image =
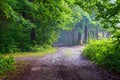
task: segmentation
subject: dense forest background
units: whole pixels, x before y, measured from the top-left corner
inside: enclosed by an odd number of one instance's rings
[[[5,1],[0,1],[0,52],[3,53],[11,53],[23,51],[37,51],[39,47],[45,47],[43,48],[49,47],[54,43],[56,42],[61,32],[61,30],[70,30],[74,29],[75,26],[79,26],[78,31],[80,33],[79,36],[80,41],[79,42],[81,43],[83,31],[85,35],[84,43],[85,41],[85,43],[89,40],[87,36],[91,37],[91,39],[95,38],[98,39],[99,32],[103,32],[108,31],[113,37],[116,43],[119,44],[120,42],[120,38],[119,33],[120,35],[119,27],[120,15],[119,17],[120,2],[119,0],[97,1],[99,0],[84,1],[84,3],[80,0],[58,0],[56,1],[52,0],[48,1],[40,0],[3,0]],[[118,27],[115,26],[117,25]]]
[[[74,6],[72,2],[70,1],[66,1],[62,0],[54,1],[34,0],[5,0],[0,2],[0,42],[0,52],[3,53],[8,53],[22,51],[34,51],[38,50],[34,48],[44,47],[48,47],[52,45],[57,39],[58,33],[59,35],[59,30],[63,29],[65,30],[70,29],[71,25],[75,24],[75,22],[81,18],[80,14],[77,10],[78,7]],[[74,14],[72,13],[75,12]]]

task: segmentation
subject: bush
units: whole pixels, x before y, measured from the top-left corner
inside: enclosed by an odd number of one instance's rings
[[[106,40],[96,40],[90,41],[89,46],[88,44],[84,50],[83,54],[89,58],[91,60],[97,64],[105,67],[109,69],[110,70],[117,72],[120,72],[120,48],[118,47],[119,48],[114,47],[117,45],[115,44],[114,44],[112,40],[108,39]]]
[[[6,74],[6,72],[10,71],[10,70],[14,69],[14,65],[15,61],[13,57],[5,58],[0,54],[0,76],[2,76]]]
[[[11,37],[9,38],[2,38],[0,39],[2,42],[0,44],[0,53],[14,53],[20,51],[17,46],[17,45]]]
[[[29,52],[34,52],[45,51],[47,49],[51,49],[52,47],[52,46],[45,44],[41,46],[39,45],[29,46]]]
[[[42,48],[44,47],[42,47],[38,45],[34,45],[36,46],[31,46],[30,49],[31,52],[36,52],[45,50]]]

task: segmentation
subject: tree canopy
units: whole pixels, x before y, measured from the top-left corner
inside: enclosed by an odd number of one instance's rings
[[[40,46],[47,45],[52,45],[57,39],[58,34],[59,36],[59,31],[63,29],[64,30],[68,30],[72,29],[73,26],[82,19],[82,15],[85,15],[81,13],[80,12],[80,8],[82,9],[91,15],[92,14],[94,13],[94,16],[92,20],[100,20],[98,21],[105,25],[104,26],[104,27],[110,30],[116,40],[120,42],[119,37],[120,39],[120,34],[119,27],[116,27],[116,23],[117,25],[120,21],[120,1],[118,0],[112,1],[114,0],[105,0],[107,1],[101,0],[85,0],[87,1],[79,0],[2,0],[4,1],[0,1],[0,47],[0,52],[4,53],[8,52],[21,51],[30,51],[32,47],[36,45]]]
[[[69,29],[73,27],[71,25],[75,24],[81,17],[80,13],[74,10],[77,10],[75,6],[73,5],[73,1],[71,0],[72,1],[66,0],[68,1],[62,0],[55,0],[57,1],[52,0],[48,1],[40,0],[5,0],[0,2],[0,12],[1,10],[0,19],[0,25],[1,23],[0,30],[0,48],[1,46],[0,50],[2,53],[18,51],[29,51],[31,48],[31,46],[40,45],[40,46],[47,45],[52,45],[57,39],[58,34],[59,30],[64,29],[68,30]]]

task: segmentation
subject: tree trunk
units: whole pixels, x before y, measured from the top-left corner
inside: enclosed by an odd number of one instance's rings
[[[96,33],[96,39],[99,39],[99,31],[97,26]]]
[[[81,32],[78,34],[78,43],[81,44],[83,43],[83,36],[82,32]],[[82,31],[83,31],[83,27],[81,23],[80,28],[81,30]]]
[[[31,31],[31,41],[36,41],[37,39],[36,32],[36,28],[32,28]]]
[[[80,34],[79,32],[78,39],[78,43],[81,44],[83,43],[82,36],[81,32]]]
[[[87,24],[85,27],[85,43],[87,43],[88,39],[88,33]]]

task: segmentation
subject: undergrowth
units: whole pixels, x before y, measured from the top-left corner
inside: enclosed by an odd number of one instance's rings
[[[112,71],[119,72],[120,72],[120,47],[118,47],[118,44],[112,43],[114,42],[110,39],[105,39],[103,40],[94,40],[90,41],[90,42],[86,47],[84,50],[83,54],[89,58],[91,60],[97,64],[107,68],[108,69]]]

